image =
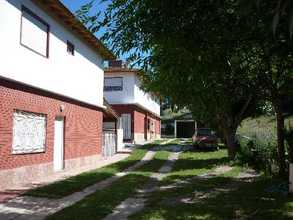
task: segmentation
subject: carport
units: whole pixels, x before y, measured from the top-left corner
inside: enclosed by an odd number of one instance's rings
[[[174,136],[177,138],[191,138],[195,132],[195,130],[197,125],[195,120],[175,120],[174,132]]]

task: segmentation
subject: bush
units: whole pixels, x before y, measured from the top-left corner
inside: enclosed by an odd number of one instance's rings
[[[258,169],[266,171],[264,173],[271,175],[276,173],[278,169],[277,160],[277,136],[276,121],[275,117],[271,116],[260,116],[256,118],[249,118],[243,121],[241,125],[237,131],[240,148],[237,154],[236,158],[239,163],[245,163],[253,166]],[[293,123],[293,116],[287,116],[285,120],[285,125],[287,128],[285,134],[285,140],[286,138],[285,146],[287,150],[289,158],[289,161],[293,162],[293,128],[289,125]]]
[[[239,136],[238,139],[240,146],[240,148],[236,156],[237,163],[246,164],[255,168],[255,169],[265,171],[265,174],[270,175],[276,174],[278,170],[277,163],[277,150],[275,140],[268,141],[264,141],[264,140],[259,138],[259,137],[250,138],[245,136]]]

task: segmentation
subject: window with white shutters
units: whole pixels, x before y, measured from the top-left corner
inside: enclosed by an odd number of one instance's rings
[[[45,57],[49,57],[49,25],[43,20],[38,16],[35,14],[30,10],[23,6],[22,8],[21,27],[21,37],[20,41],[21,45]]]
[[[13,132],[12,153],[15,154],[34,153],[41,152],[45,152],[46,132],[46,116],[42,114],[38,114],[22,111],[15,111],[13,115]]]

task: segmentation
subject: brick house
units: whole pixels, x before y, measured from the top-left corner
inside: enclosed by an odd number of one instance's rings
[[[104,77],[103,64],[104,60],[114,59],[114,55],[80,23],[68,9],[57,0],[9,0],[0,2],[0,58],[1,62],[0,71],[0,189],[10,188],[14,186],[25,184],[54,173],[54,172],[97,163],[101,156],[102,142],[102,132],[103,112],[105,108],[103,104],[103,85]]]
[[[123,136],[124,142],[139,143],[159,138],[161,133],[160,106],[159,102],[156,97],[148,93],[146,93],[140,88],[141,82],[138,74],[139,70],[135,69],[131,69],[125,66],[123,66],[121,61],[111,61],[108,68],[105,70],[104,89],[104,96],[115,110],[122,116],[120,121],[123,131]]]

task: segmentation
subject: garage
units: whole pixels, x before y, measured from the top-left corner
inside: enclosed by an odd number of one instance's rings
[[[196,124],[197,123],[193,120],[187,120],[189,121],[181,120],[175,120],[175,137],[180,138],[191,138],[195,132]]]

